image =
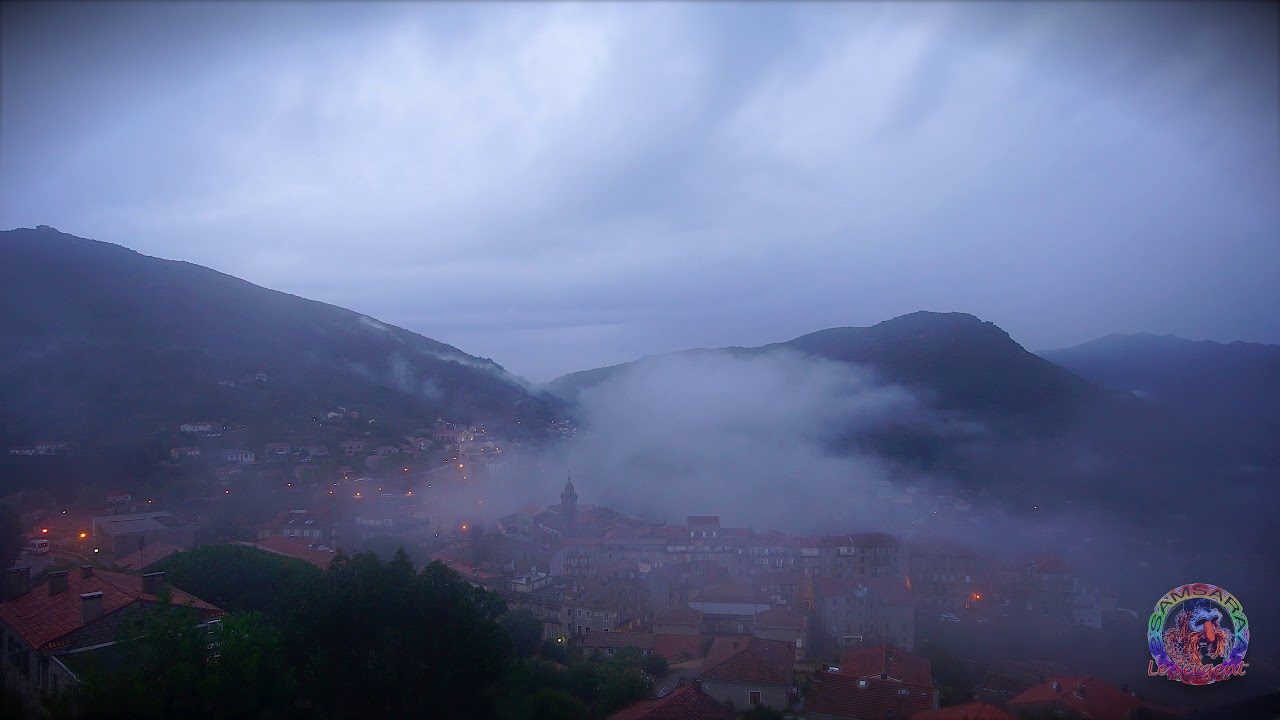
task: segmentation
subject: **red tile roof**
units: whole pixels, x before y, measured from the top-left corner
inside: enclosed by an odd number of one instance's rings
[[[787,608],[773,608],[756,614],[754,618],[754,626],[758,628],[775,628],[798,629],[806,629],[806,619],[804,615]]]
[[[932,687],[930,661],[889,644],[882,644],[873,647],[845,651],[840,658],[840,674],[861,678],[879,677],[883,675],[889,680],[904,683]]]
[[[323,570],[327,569],[336,553],[332,550],[328,549],[321,550],[319,544],[312,540],[296,536],[271,535],[252,543],[245,543],[264,551],[286,556],[305,561]]]
[[[674,607],[660,612],[655,615],[652,622],[656,624],[698,625],[702,622],[703,613],[695,609],[687,607]]]
[[[962,704],[919,713],[913,716],[912,720],[1017,720],[1014,716],[989,703],[977,701]]]
[[[701,656],[702,637],[698,635],[682,635],[635,632],[622,632],[590,631],[584,638],[581,645],[585,648],[600,649],[634,647],[652,652],[669,660],[674,660],[683,657],[695,658]]]
[[[1058,703],[1067,707],[1082,717],[1094,720],[1124,720],[1141,702],[1102,680],[1091,676],[1053,676],[1030,688],[1007,703],[1011,709],[1044,704]]]
[[[81,577],[81,569],[73,569],[67,574],[68,588],[52,596],[48,595],[47,584],[34,588],[26,594],[0,605],[0,618],[32,647],[38,650],[53,648],[63,644],[62,638],[83,626],[81,594],[101,591],[104,616],[139,602],[154,603],[159,599],[156,595],[143,593],[143,577],[94,569],[90,578]],[[211,618],[225,615],[224,611],[177,588],[170,588],[173,605],[191,605],[198,611],[201,618]]]
[[[794,644],[790,642],[738,636],[734,637],[716,637],[698,675],[702,679],[769,684],[790,685],[794,663]]]
[[[592,631],[587,633],[582,642],[583,648],[622,648],[632,646],[638,647],[642,650],[653,650],[655,635],[651,633],[635,632],[618,632]]]
[[[703,638],[699,635],[655,634],[652,650],[654,654],[659,655],[670,661],[678,660],[684,657],[697,658],[703,655],[702,648]]]
[[[805,711],[812,713],[817,713],[855,720],[874,719],[878,720],[908,720],[917,714],[934,708],[935,691],[930,687],[906,684],[874,678],[860,678],[842,673],[820,672],[814,676],[809,692],[805,699]]]
[[[686,684],[679,687],[664,697],[640,701],[611,715],[608,720],[732,720],[735,716],[732,711],[691,684]]]

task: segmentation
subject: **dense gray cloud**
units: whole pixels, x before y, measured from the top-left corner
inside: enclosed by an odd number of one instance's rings
[[[720,514],[726,524],[794,530],[877,526],[867,501],[879,487],[887,488],[892,469],[876,456],[864,453],[836,454],[825,449],[835,426],[851,432],[922,414],[915,398],[904,388],[879,384],[871,373],[854,366],[778,351],[760,356],[737,358],[720,355],[670,356],[630,367],[608,382],[585,391],[580,399],[584,438],[546,450],[531,462],[517,453],[509,476],[515,485],[495,493],[506,500],[501,509],[516,510],[528,503],[557,496],[568,468],[575,473],[585,502],[601,503],[654,520],[678,521],[691,514]],[[821,508],[813,506],[815,497],[828,498]]]
[[[1171,332],[1195,338],[1279,342],[1280,178],[1276,11],[1267,5],[1044,3],[650,4],[54,4],[4,5],[0,122],[0,226],[49,225],[160,256],[198,262],[267,286],[339,304],[489,357],[532,379],[692,346],[760,344],[835,325],[867,324],[919,309],[967,311],[998,323],[1029,348],[1069,345],[1109,332]]]

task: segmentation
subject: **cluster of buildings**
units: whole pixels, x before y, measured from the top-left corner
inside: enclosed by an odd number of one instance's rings
[[[22,456],[44,456],[66,454],[71,452],[71,445],[68,441],[54,440],[43,440],[28,446],[12,447],[9,451],[9,455]]]
[[[220,465],[250,465],[265,462],[296,460],[303,463],[338,457],[364,463],[365,469],[374,469],[382,461],[404,457],[420,459],[427,453],[434,450],[460,455],[473,462],[488,464],[498,462],[502,452],[502,442],[483,427],[461,425],[439,419],[429,428],[423,428],[407,435],[377,439],[363,438],[347,438],[332,444],[314,441],[290,442],[278,440],[263,444],[260,451],[257,447],[223,447],[224,425],[217,421],[192,421],[179,426],[182,433],[202,441],[215,438],[219,441],[173,447],[169,451],[170,461],[181,463],[211,460]],[[327,418],[359,417],[359,411],[340,409],[326,413]]]
[[[566,482],[557,505],[528,508],[497,519],[497,532],[475,541],[463,538],[432,556],[477,585],[502,594],[512,609],[527,611],[542,621],[544,640],[578,646],[591,655],[608,656],[630,646],[676,663],[702,663],[689,682],[617,714],[620,718],[671,717],[667,710],[683,706],[740,710],[756,705],[804,710],[806,718],[910,718],[942,711],[926,662],[913,655],[920,618],[978,618],[1015,611],[1060,620],[1063,631],[1081,625],[1101,628],[1101,615],[1115,606],[1115,598],[1078,579],[1062,559],[1048,556],[1008,565],[983,561],[973,550],[934,540],[909,541],[884,533],[803,536],[725,526],[717,516],[690,516],[681,524],[645,522],[603,507],[581,504],[572,478]],[[1005,718],[1041,707],[1036,694],[1018,698],[1041,685],[1039,678],[1010,695],[989,697],[971,708]],[[794,679],[797,668],[818,669],[804,694]],[[838,670],[821,670],[837,656]],[[1076,680],[1060,674],[1059,683]],[[1061,698],[1044,707],[1060,707]]]

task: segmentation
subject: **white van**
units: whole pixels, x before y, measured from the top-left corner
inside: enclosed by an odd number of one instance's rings
[[[26,544],[24,551],[30,554],[46,554],[50,552],[50,542],[46,539],[32,539]]]

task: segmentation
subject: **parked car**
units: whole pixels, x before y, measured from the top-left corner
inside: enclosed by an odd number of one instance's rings
[[[951,613],[946,613],[941,616],[940,620],[947,622],[960,622],[960,618],[955,615]]]

